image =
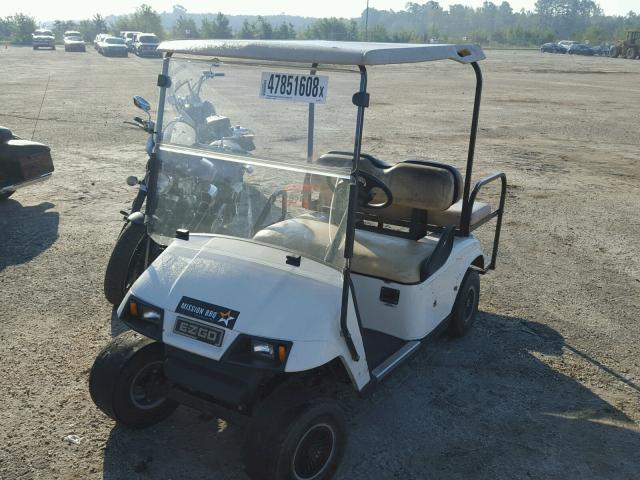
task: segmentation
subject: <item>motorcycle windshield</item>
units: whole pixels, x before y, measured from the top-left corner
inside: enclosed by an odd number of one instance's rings
[[[184,59],[171,59],[169,73],[171,85],[167,88],[161,139],[157,146],[158,170],[156,184],[150,186],[152,213],[148,221],[149,232],[160,244],[168,245],[178,228],[197,233],[231,236],[271,246],[339,268],[344,266],[344,251],[353,145],[355,140],[356,110],[351,98],[359,86],[359,73],[351,71],[318,70],[311,75],[308,68],[223,63]],[[298,84],[312,82],[309,91],[312,98],[285,98],[290,84],[292,93],[297,79]],[[275,78],[287,85],[273,94],[264,91]],[[318,88],[314,90],[314,76],[323,78],[315,83]],[[308,127],[311,116],[313,131]]]

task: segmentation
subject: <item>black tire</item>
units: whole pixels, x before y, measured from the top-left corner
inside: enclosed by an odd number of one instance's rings
[[[38,50],[38,47],[37,46],[33,46],[33,50]]]
[[[480,284],[479,273],[474,270],[468,270],[462,282],[453,307],[448,330],[450,335],[456,337],[462,337],[470,330],[475,320],[478,310],[480,290]]]
[[[129,222],[122,231],[115,245],[106,269],[104,281],[104,291],[106,299],[113,305],[117,305],[121,302],[129,288],[138,277],[144,270],[144,257],[147,235],[145,226],[137,223]]]
[[[154,341],[133,331],[126,331],[115,338],[100,352],[92,367],[89,380],[89,387],[92,400],[100,410],[120,424],[132,428],[143,428],[165,420],[177,407],[177,403],[166,397],[166,380],[163,373],[164,347],[162,343]]]
[[[610,49],[609,56],[612,58],[617,58],[619,54],[619,50],[618,47],[613,47]]]
[[[0,194],[0,201],[5,200],[12,196],[15,192],[16,191],[6,191],[1,193]]]
[[[331,478],[341,461],[347,442],[346,415],[334,399],[317,398],[289,409],[280,409],[276,407],[266,407],[254,421],[245,446],[245,469],[250,478],[254,480],[326,480]]]

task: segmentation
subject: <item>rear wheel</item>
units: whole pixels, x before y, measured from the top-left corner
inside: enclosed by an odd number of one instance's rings
[[[295,408],[279,412],[267,409],[256,420],[248,437],[245,454],[246,460],[246,470],[250,478],[257,480],[326,480],[332,477],[342,458],[347,440],[345,414],[334,399],[317,398]]]
[[[475,320],[478,310],[480,287],[479,272],[470,269],[467,272],[461,284],[452,312],[449,325],[449,333],[455,337],[462,337],[470,330]]]
[[[619,51],[618,47],[613,47],[610,49],[609,56],[612,58],[617,58],[620,52]]]
[[[633,59],[636,57],[636,53],[634,49],[632,48],[628,48],[626,52],[626,58],[629,59]]]
[[[126,331],[112,340],[100,353],[96,359],[91,370],[89,381],[90,394],[97,407],[107,415],[121,424],[133,428],[141,428],[153,425],[169,416],[177,407],[177,403],[166,397],[167,383],[163,370],[164,350],[163,344],[131,331]]]
[[[146,244],[145,240],[147,236],[145,225],[129,222],[122,231],[113,250],[106,269],[104,281],[104,291],[106,299],[113,305],[118,305],[122,300],[130,287],[144,270]]]

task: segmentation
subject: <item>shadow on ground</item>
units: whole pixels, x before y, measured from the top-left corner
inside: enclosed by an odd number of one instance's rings
[[[636,425],[620,411],[571,378],[549,367],[541,358],[559,356],[566,347],[563,337],[556,331],[542,324],[518,318],[481,313],[472,332],[462,340],[443,339],[422,349],[410,362],[400,368],[370,397],[364,400],[350,395],[345,406],[351,420],[349,447],[336,478],[345,480],[368,479],[492,479],[539,478],[551,479],[636,478],[638,470],[637,452],[640,448],[640,434]],[[241,426],[225,426],[222,422],[183,407],[170,419],[145,431],[132,431],[114,427],[105,449],[104,478],[109,480],[138,478],[207,479],[243,479],[241,450],[244,431]]]
[[[9,266],[28,262],[42,253],[55,243],[58,237],[59,213],[50,211],[55,205],[49,202],[45,202],[32,206],[24,206],[16,200],[9,199],[0,202],[0,272]]]

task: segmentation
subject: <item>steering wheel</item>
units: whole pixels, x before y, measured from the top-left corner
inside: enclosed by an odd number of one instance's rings
[[[359,188],[358,193],[359,199],[365,207],[372,209],[383,209],[391,205],[393,198],[390,189],[378,178],[373,175],[363,171],[359,171],[357,176],[358,188]],[[382,202],[375,203],[376,197],[376,189],[382,190],[383,195],[386,199]]]

